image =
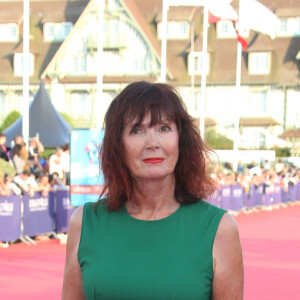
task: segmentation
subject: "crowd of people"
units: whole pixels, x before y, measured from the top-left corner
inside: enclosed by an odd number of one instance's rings
[[[70,163],[69,144],[58,147],[53,155],[51,155],[48,161],[40,158],[38,155],[44,151],[44,147],[37,137],[32,138],[28,150],[21,136],[16,136],[11,142],[10,151],[5,148],[6,136],[0,132],[0,158],[8,162],[14,166],[15,170],[15,177],[7,173],[3,174],[0,169],[0,196],[8,196],[12,194],[20,195],[26,192],[33,196],[36,191],[40,191],[46,196],[50,190],[63,189],[67,189],[69,185]],[[284,163],[280,158],[273,166],[268,160],[258,163],[253,161],[249,164],[243,164],[240,160],[235,173],[231,163],[216,164],[211,172],[211,176],[215,181],[217,188],[218,186],[239,184],[244,187],[245,193],[250,193],[252,187],[256,187],[262,184],[273,190],[276,183],[287,192],[290,185],[295,185],[300,179],[300,169],[291,164]]]
[[[292,185],[296,185],[300,180],[300,169],[289,163],[285,163],[282,159],[280,159],[273,165],[267,160],[259,164],[253,161],[249,164],[243,164],[239,161],[236,172],[234,172],[231,164],[227,162],[220,167],[220,165],[216,165],[211,175],[215,181],[216,187],[220,187],[224,185],[233,185],[240,184],[244,189],[245,193],[249,194],[252,188],[256,188],[261,185],[268,188],[270,192],[274,191],[276,183],[280,186],[283,191],[288,192],[288,188]]]
[[[43,145],[37,136],[32,138],[28,148],[21,136],[15,136],[13,140],[11,141],[9,150],[5,147],[6,141],[6,135],[0,132],[0,158],[12,166],[15,174],[5,173],[0,169],[0,196],[21,195],[27,193],[32,197],[38,190],[43,194],[41,195],[47,196],[49,191],[54,191],[58,189],[67,189],[69,185],[70,163],[69,144],[65,144],[61,147],[57,147],[55,153],[51,155],[48,161],[40,157],[40,154],[45,151]]]

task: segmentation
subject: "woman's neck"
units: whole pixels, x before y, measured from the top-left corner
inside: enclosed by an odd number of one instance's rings
[[[147,218],[153,216],[161,214],[169,214],[173,212],[178,208],[179,204],[176,200],[174,194],[175,186],[175,182],[174,178],[169,179],[151,180],[136,180],[135,183],[133,195],[133,199],[127,202],[126,206],[129,213],[133,215],[137,215],[144,216]]]

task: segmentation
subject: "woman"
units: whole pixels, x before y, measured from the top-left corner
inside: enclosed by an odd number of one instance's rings
[[[22,153],[23,149],[23,146],[18,144],[16,144],[12,151],[11,158],[12,161],[15,167],[16,173],[19,174],[24,170],[26,163],[26,162],[23,157]]]
[[[237,227],[233,219],[228,213],[201,200],[209,196],[214,190],[214,184],[206,169],[208,149],[204,145],[191,117],[187,113],[177,92],[169,85],[137,82],[129,85],[113,100],[106,114],[105,121],[105,134],[101,151],[101,165],[105,180],[104,191],[106,197],[95,204],[89,203],[77,209],[71,218],[68,239],[62,299],[200,299],[229,300],[243,298],[243,266],[241,249]]]

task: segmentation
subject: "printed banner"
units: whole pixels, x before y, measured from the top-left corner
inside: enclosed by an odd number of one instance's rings
[[[274,191],[274,204],[278,204],[281,203],[282,199],[282,197],[281,188],[279,184],[275,184]]]
[[[104,183],[104,178],[100,173],[98,156],[100,144],[101,144],[104,134],[104,130],[88,129],[75,129],[71,131],[70,142],[70,198],[72,205],[77,206],[83,205],[86,202],[93,202],[97,201]]]
[[[231,208],[231,186],[222,186],[221,189],[220,204],[220,208],[227,210],[230,210]]]
[[[213,195],[210,196],[207,200],[207,202],[215,206],[219,207],[219,189],[216,189]]]
[[[263,204],[263,186],[261,183],[258,187],[252,186],[253,197],[253,201],[255,206],[259,206]]]
[[[231,210],[240,210],[243,206],[244,192],[244,188],[238,184],[236,185],[232,185],[231,188]]]
[[[297,199],[297,190],[296,185],[292,184],[289,184],[288,189],[288,195],[289,201],[293,202],[297,200],[296,197]]]
[[[54,198],[50,195],[45,197],[41,195],[41,192],[36,192],[34,196],[30,197],[27,193],[23,197],[24,208],[23,221],[23,227],[24,225],[23,234],[30,236],[35,236],[41,234],[48,233],[54,231]]]
[[[275,204],[275,202],[274,191],[272,187],[267,186],[265,189],[265,197],[264,204],[268,206],[271,205]]]
[[[60,191],[56,191],[55,195],[56,201],[56,232],[60,233],[61,232],[68,232],[69,225],[69,221],[71,217],[72,214],[76,208],[76,207],[72,206],[70,200],[69,196],[69,192],[66,190],[62,190]]]
[[[15,196],[4,197],[0,196],[0,241],[12,241],[18,239],[21,235],[21,200],[19,196],[13,195]]]

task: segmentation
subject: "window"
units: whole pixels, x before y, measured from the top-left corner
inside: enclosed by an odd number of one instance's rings
[[[189,55],[189,62],[188,67],[190,76],[191,75],[200,75],[202,74],[203,64],[203,58],[204,56],[202,52],[191,52]],[[209,72],[209,66],[210,62],[208,53],[206,57],[207,59],[207,65],[206,74],[210,73]]]
[[[0,114],[3,114],[4,115],[6,110],[5,109],[5,93],[1,91],[0,92]]]
[[[71,114],[74,118],[75,120],[86,121],[90,120],[92,111],[92,104],[91,97],[88,92],[81,91],[83,92],[79,91],[77,92],[73,92],[71,95]]]
[[[78,74],[82,74],[87,72],[87,67],[86,56],[82,55],[78,55],[73,57],[73,73]]]
[[[133,57],[133,71],[136,72],[145,72],[146,70],[146,57],[142,55],[138,56]]]
[[[300,18],[299,16],[297,17],[285,18],[281,18],[279,23],[278,21],[277,32],[277,37],[285,37],[300,36]]]
[[[15,76],[23,76],[24,72],[24,64],[25,58],[23,53],[17,53],[15,54],[14,55],[14,70]],[[34,58],[33,54],[29,53],[28,62],[29,66],[28,67],[29,74],[31,77],[34,73]]]
[[[68,35],[72,29],[73,25],[71,22],[55,23],[50,23],[50,22],[44,24],[44,41],[49,42],[62,42]]]
[[[283,33],[287,33],[287,19],[281,19],[280,22],[280,32]]]
[[[269,74],[270,70],[270,63],[271,57],[270,53],[264,52],[259,52],[255,53],[250,53],[249,58],[249,74],[254,75],[260,75]]]
[[[256,91],[254,92],[250,92],[249,107],[250,118],[251,117],[264,116],[266,115],[267,107],[266,103],[267,93],[266,91]]]
[[[189,39],[189,31],[190,25],[185,21],[171,21],[167,23],[167,39],[180,40]],[[162,23],[159,23],[158,26],[158,38],[161,39],[162,37],[162,29],[163,31]]]
[[[236,38],[236,32],[234,27],[231,21],[219,21],[217,24],[217,37],[220,38]]]
[[[17,24],[13,23],[10,23],[6,24],[0,24],[0,33],[1,31],[0,37],[0,41],[3,42],[11,42],[18,41],[18,28]]]

